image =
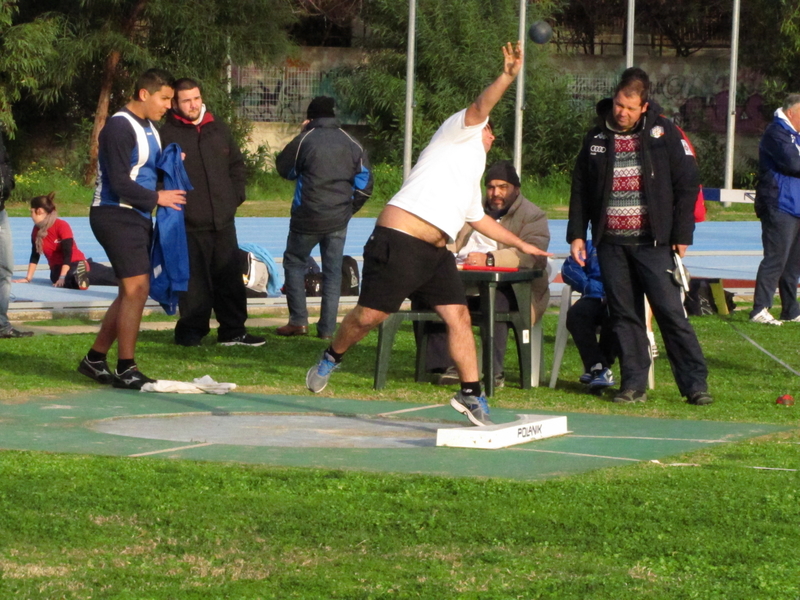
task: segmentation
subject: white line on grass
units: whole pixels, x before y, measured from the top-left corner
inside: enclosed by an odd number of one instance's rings
[[[669,441],[687,441],[703,443],[729,443],[729,440],[712,440],[698,439],[676,438],[653,437],[633,436],[608,436],[588,435],[574,434],[570,437],[592,438],[607,439],[658,440]]]
[[[641,462],[641,459],[608,456],[569,452],[544,450],[528,448],[515,448],[514,451],[527,451],[534,452],[558,454],[596,458],[636,462]]]
[[[441,404],[437,404],[435,405],[431,405],[420,407],[411,408],[377,414],[373,416],[382,417],[392,415],[423,410],[445,406]]]
[[[202,443],[193,445],[177,447],[155,451],[136,454],[129,455],[129,457],[140,457],[153,455],[163,453],[182,450],[195,448],[213,445],[213,443]]]

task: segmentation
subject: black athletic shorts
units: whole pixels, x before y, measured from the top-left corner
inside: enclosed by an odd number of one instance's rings
[[[95,206],[90,209],[90,226],[96,238],[103,248],[118,280],[150,273],[150,252],[152,240],[152,220],[144,217],[133,209],[111,206]]]
[[[361,291],[358,303],[362,306],[387,313],[397,312],[405,298],[421,299],[433,307],[441,305],[466,305],[466,297],[463,284],[457,269],[454,256],[447,248],[434,246],[405,233],[385,227],[376,227],[364,247]]]

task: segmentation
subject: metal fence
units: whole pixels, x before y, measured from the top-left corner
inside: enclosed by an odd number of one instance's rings
[[[263,122],[277,122],[300,123],[304,120],[308,104],[313,97],[320,95],[332,95],[324,72],[304,67],[296,67],[290,66],[265,68],[248,66],[235,68],[233,75],[234,84],[242,89],[243,93],[239,109],[242,116],[252,121]]]

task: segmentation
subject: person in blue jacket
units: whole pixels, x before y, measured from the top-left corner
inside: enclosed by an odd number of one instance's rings
[[[762,230],[763,257],[757,272],[753,309],[749,316],[752,322],[773,325],[781,325],[783,321],[800,322],[800,305],[797,299],[797,288],[800,277],[800,94],[790,94],[786,99],[782,107],[776,110],[773,121],[766,129],[759,145],[759,180],[756,188],[755,211],[761,222]],[[781,306],[780,320],[774,318],[768,310],[772,307],[776,286],[779,291]]]
[[[614,385],[614,378],[611,369],[617,354],[616,337],[613,332],[596,250],[591,241],[587,239],[585,247],[586,255],[585,263],[582,267],[572,257],[568,257],[563,264],[561,270],[563,281],[581,294],[581,298],[570,307],[567,316],[567,329],[572,336],[580,355],[585,371],[580,377],[580,382],[588,385],[590,389],[600,389]]]
[[[311,101],[307,109],[307,119],[302,125],[302,131],[277,155],[275,163],[277,172],[286,179],[297,181],[291,209],[290,229],[284,254],[285,290],[290,315],[288,325],[277,328],[276,333],[282,336],[306,335],[308,331],[308,315],[305,291],[305,277],[307,260],[315,246],[320,246],[323,278],[320,319],[317,325],[317,338],[331,339],[335,331],[341,287],[343,254],[349,220],[372,195],[373,179],[366,151],[358,141],[341,127],[335,116],[333,97],[318,96]]]

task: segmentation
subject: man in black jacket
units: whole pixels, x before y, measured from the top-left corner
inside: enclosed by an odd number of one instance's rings
[[[290,314],[289,323],[277,329],[276,334],[284,336],[305,335],[309,332],[304,280],[308,258],[316,245],[320,245],[323,277],[320,321],[317,326],[317,337],[328,340],[334,335],[341,287],[343,253],[349,219],[363,206],[372,193],[373,179],[365,150],[355,139],[341,128],[335,117],[333,98],[320,96],[312,100],[307,110],[307,119],[302,126],[302,132],[289,143],[276,159],[276,169],[281,176],[297,182],[291,210],[290,230],[284,255],[285,288]]]
[[[586,136],[573,173],[567,240],[571,245],[571,256],[579,265],[584,266],[586,233],[590,223],[607,294],[608,304],[621,350],[621,389],[612,401],[619,403],[645,402],[650,361],[644,316],[644,298],[646,294],[660,328],[670,363],[680,392],[691,404],[704,405],[714,401],[707,390],[707,366],[695,333],[684,312],[679,289],[673,282],[671,273],[675,268],[673,253],[682,257],[693,240],[695,202],[698,194],[699,178],[694,154],[676,126],[660,114],[661,108],[649,99],[650,82],[646,73],[637,67],[624,71],[613,96],[597,104],[598,123]]]
[[[264,338],[251,335],[246,332],[247,303],[234,220],[237,207],[245,200],[246,173],[243,157],[227,126],[212,115],[203,103],[200,85],[192,79],[184,78],[175,82],[175,96],[161,133],[164,144],[177,143],[185,154],[184,166],[194,189],[186,194],[185,221],[189,254],[190,276],[188,289],[179,302],[180,318],[175,327],[175,343],[185,346],[197,346],[210,330],[209,322],[212,308],[219,323],[218,343],[228,346],[235,345],[262,346],[265,342]]]

